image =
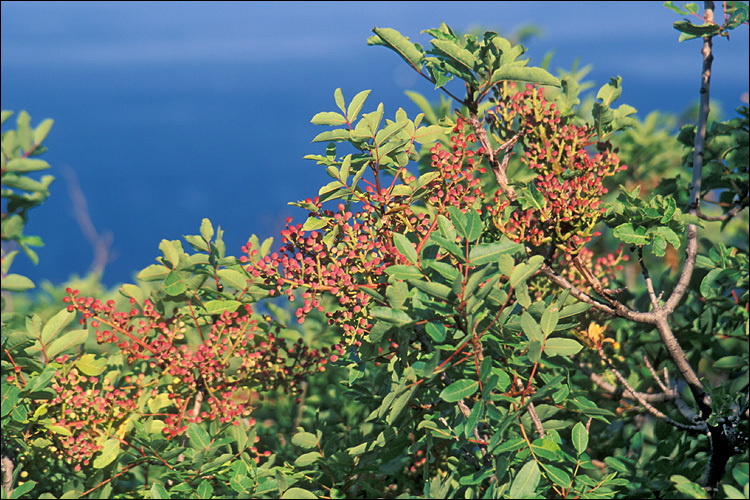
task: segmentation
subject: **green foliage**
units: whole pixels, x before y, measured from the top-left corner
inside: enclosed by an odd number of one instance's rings
[[[29,174],[51,168],[46,161],[36,158],[48,150],[42,145],[53,124],[53,120],[47,118],[35,128],[30,126],[31,118],[25,110],[18,115],[16,130],[7,130],[2,133],[2,157],[0,158],[2,174],[0,180],[2,203],[2,215],[0,219],[0,228],[3,242],[15,242],[34,263],[38,263],[38,256],[32,248],[44,245],[40,237],[24,234],[24,228],[28,220],[28,211],[42,204],[50,194],[48,189],[55,177],[46,174],[37,181]],[[0,269],[3,279],[0,289],[15,292],[20,292],[34,288],[34,283],[26,277],[8,272],[17,254],[17,250],[8,251],[4,245],[2,253],[2,264]],[[12,115],[12,111],[2,111],[1,124],[5,124]]]
[[[684,128],[675,139],[668,119],[652,114],[641,123],[627,104],[612,108],[622,89],[619,76],[586,97],[585,69],[554,75],[519,58],[526,49],[493,33],[459,36],[445,24],[430,30],[432,48],[427,51],[391,28],[376,28],[368,43],[388,47],[451,99],[434,104],[419,94],[410,94],[422,112],[412,119],[401,108],[389,119],[384,104],[369,107],[365,90],[347,101],[339,88],[332,95],[337,110],[317,113],[311,123],[330,128],[313,138],[326,152],[308,155],[333,178],[311,198],[291,203],[307,212],[304,222],[287,221],[278,250],[252,236],[238,258],[227,253],[222,230],[204,218],[198,234],[159,243],[160,257],[115,293],[101,289],[96,276],[57,287],[44,285],[47,295],[35,302],[19,293],[3,304],[2,405],[4,497],[299,498],[468,498],[713,496],[747,497],[748,273],[747,232],[747,107],[732,121],[712,124],[705,143],[703,201],[716,198],[726,213],[711,220],[680,191],[679,169],[692,166],[694,129]],[[31,257],[34,238],[23,235],[27,211],[44,200],[49,182],[28,179],[26,173],[50,166],[35,159],[52,121],[33,129],[22,112],[17,131],[3,132],[3,241],[16,241]],[[29,289],[7,272],[14,255],[3,248],[3,290],[19,292]],[[732,3],[723,30],[736,28],[744,10]],[[445,86],[454,79],[464,83],[465,96],[457,96]],[[608,193],[609,177],[621,183],[616,200]],[[686,239],[686,259],[676,256]],[[600,219],[612,229],[596,232]],[[638,252],[632,263],[625,248]]]

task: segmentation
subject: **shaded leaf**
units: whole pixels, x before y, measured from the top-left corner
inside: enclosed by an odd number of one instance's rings
[[[519,284],[524,282],[538,271],[544,261],[544,257],[540,255],[536,255],[531,257],[527,263],[519,263],[513,270],[510,277],[510,284],[512,288],[517,288]]]
[[[190,441],[192,442],[200,448],[208,449],[211,443],[211,440],[207,432],[203,429],[196,423],[189,423],[187,431]]]
[[[84,329],[79,330],[74,330],[67,333],[49,344],[45,351],[46,356],[48,361],[53,360],[56,356],[85,342],[88,336],[88,331]]]
[[[548,338],[545,344],[544,353],[548,356],[553,356],[557,355],[562,356],[570,356],[576,354],[583,348],[581,344],[574,339],[560,338]]]
[[[471,396],[476,392],[479,386],[479,382],[468,379],[464,379],[454,382],[445,388],[444,388],[440,395],[440,398],[449,403],[457,402],[464,398]]]
[[[115,460],[119,454],[120,450],[120,441],[117,439],[109,439],[103,443],[103,447],[96,459],[92,462],[95,469],[101,469],[105,467]]]
[[[509,493],[509,498],[521,499],[533,496],[540,480],[541,474],[536,461],[532,460],[525,464],[517,474],[512,483]]]
[[[319,441],[318,437],[314,434],[307,432],[299,432],[292,437],[292,443],[296,446],[307,449],[313,448],[318,446]]]
[[[572,442],[575,448],[579,455],[585,452],[588,445],[589,438],[588,433],[584,425],[580,421],[573,427],[572,434]]]

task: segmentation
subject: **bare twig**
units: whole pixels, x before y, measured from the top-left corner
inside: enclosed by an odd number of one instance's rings
[[[526,406],[530,417],[534,425],[536,430],[539,437],[543,437],[545,434],[544,428],[540,419],[536,411],[533,402],[529,401]],[[516,382],[516,386],[521,390],[524,390],[524,384],[519,378]]]
[[[622,374],[617,370],[603,351],[602,346],[597,346],[597,351],[602,359],[618,380],[648,412],[655,416],[676,427],[691,432],[696,432],[705,433],[707,429],[707,425],[705,423],[690,425],[678,422],[672,419],[654,407],[636,391],[632,388]]]
[[[701,212],[700,207],[696,211],[696,215],[703,220],[711,222],[712,221],[723,221],[728,220],[736,216],[740,212],[750,205],[750,196],[746,196],[741,200],[736,201],[733,207],[722,215],[714,216],[708,216]]]
[[[583,363],[579,361],[578,365],[584,373],[598,386],[606,392],[617,398],[636,399],[636,394],[627,389],[620,388],[612,384],[591,370]],[[677,400],[678,396],[677,392],[673,389],[668,389],[664,392],[651,394],[638,392],[638,396],[651,403],[656,403]]]
[[[645,353],[642,357],[644,363],[662,390],[662,391],[666,392],[669,390],[665,383],[668,383],[668,379],[665,378],[665,382],[662,381],[656,372]],[[666,377],[666,372],[665,375]]]
[[[520,136],[520,132],[500,146],[497,150],[493,150],[486,132],[483,125],[478,119],[476,111],[470,108],[470,115],[469,122],[484,151],[484,155],[487,159],[492,169],[499,187],[510,201],[516,201],[517,195],[513,187],[509,185],[507,175],[507,167],[511,149]],[[502,151],[507,151],[502,162],[497,158]]]
[[[650,275],[643,259],[643,251],[642,246],[638,246],[638,259],[641,269],[647,288],[647,289],[652,306],[654,309],[658,309],[659,305]]]
[[[100,235],[97,231],[91,219],[86,200],[80,187],[75,171],[70,166],[65,166],[61,170],[66,182],[69,195],[73,204],[74,212],[74,217],[79,227],[94,251],[94,258],[88,271],[91,272],[101,274],[108,263],[112,261],[110,250],[113,239],[113,235],[110,231]]]

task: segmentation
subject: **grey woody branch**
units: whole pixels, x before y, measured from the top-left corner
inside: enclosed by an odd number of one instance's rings
[[[510,201],[516,201],[517,195],[513,187],[509,185],[507,175],[507,167],[511,149],[520,136],[520,132],[495,150],[491,146],[489,139],[483,125],[479,120],[475,110],[471,109],[470,114],[469,122],[484,151],[484,155],[487,159],[491,167],[496,180],[501,190]],[[505,150],[505,155],[502,161],[499,158],[500,154]]]
[[[683,424],[672,419],[654,407],[638,392],[633,389],[624,377],[613,365],[609,359],[604,353],[600,344],[596,349],[601,358],[625,389],[651,414],[678,428],[691,432],[700,432],[702,433],[706,431],[706,424],[702,422],[698,424]]]

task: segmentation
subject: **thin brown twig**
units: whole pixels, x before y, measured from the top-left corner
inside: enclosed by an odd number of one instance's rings
[[[107,232],[102,235],[97,231],[92,221],[86,200],[74,169],[68,166],[64,166],[61,171],[65,179],[69,195],[73,205],[75,219],[84,236],[91,246],[94,252],[94,256],[88,272],[102,274],[107,264],[113,260],[110,253],[113,237],[112,232]]]

